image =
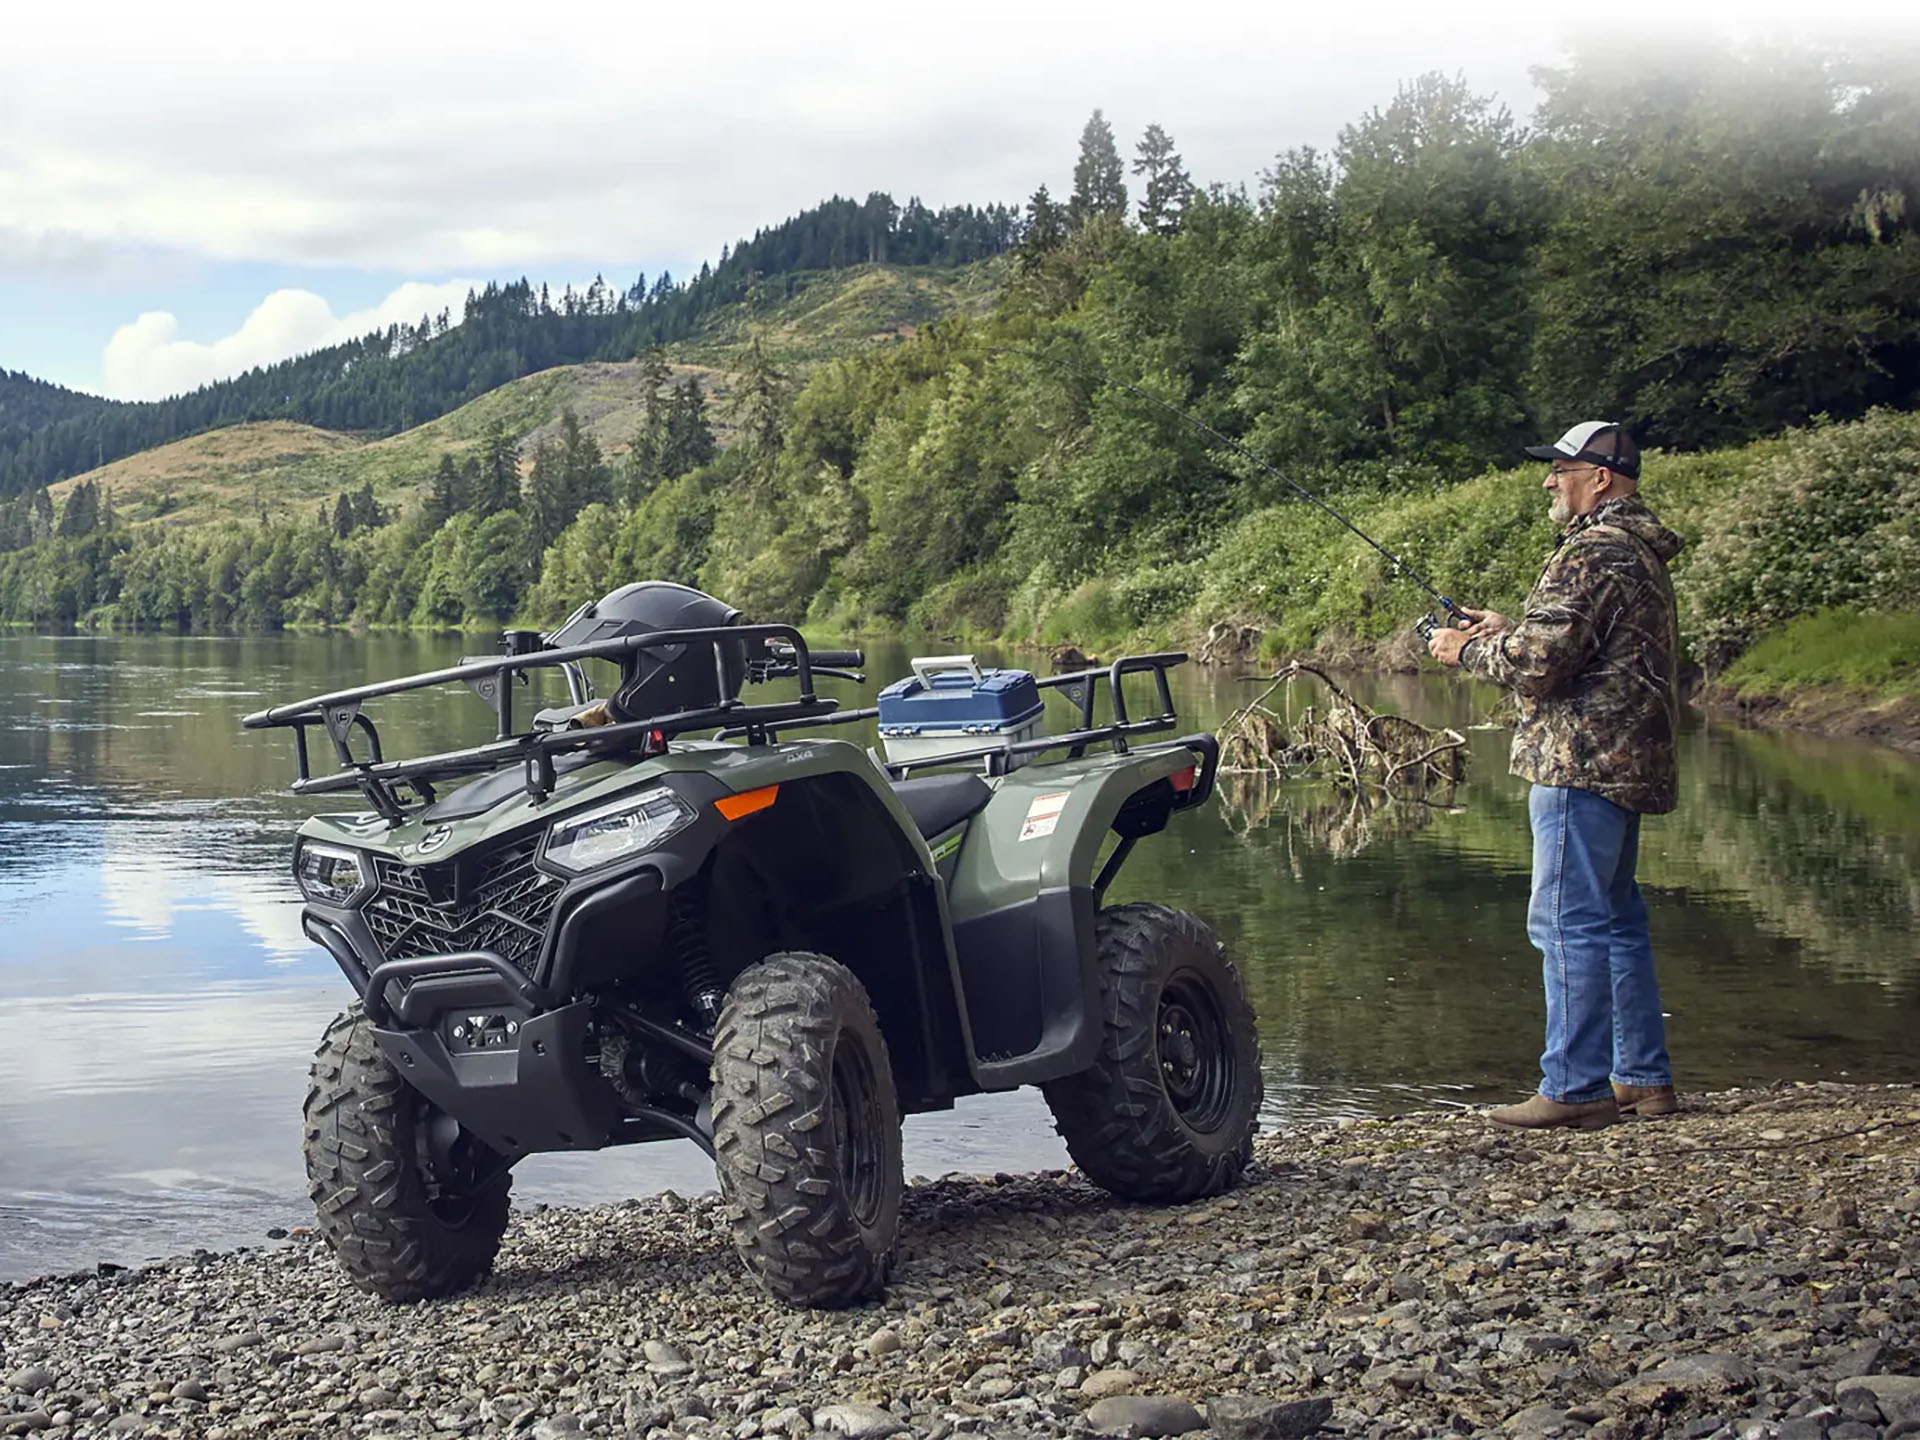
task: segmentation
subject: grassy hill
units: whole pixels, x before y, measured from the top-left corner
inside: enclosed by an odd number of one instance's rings
[[[217,519],[294,514],[368,483],[383,504],[403,502],[423,488],[444,453],[463,458],[496,420],[522,440],[523,456],[556,425],[562,410],[572,409],[611,458],[625,453],[646,401],[637,362],[593,362],[552,368],[510,382],[427,424],[384,438],[347,434],[279,420],[223,428],[144,451],[49,487],[57,507],[74,486],[88,479],[109,492],[123,521],[192,524]],[[989,261],[955,270],[877,266],[774,277],[719,314],[702,334],[665,351],[676,375],[695,374],[713,402],[709,417],[723,446],[729,437],[722,413],[732,368],[755,337],[776,364],[797,375],[820,363],[906,338],[942,314],[989,305],[1004,269],[1001,261]]]

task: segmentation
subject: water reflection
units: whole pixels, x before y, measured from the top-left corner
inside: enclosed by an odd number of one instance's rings
[[[290,833],[307,809],[283,792],[293,765],[286,736],[239,731],[238,715],[263,703],[457,659],[459,641],[408,637],[14,637],[0,640],[0,1276],[256,1240],[267,1225],[303,1223],[298,1113],[308,1055],[347,992],[329,960],[301,938],[287,868]],[[1111,898],[1163,900],[1209,917],[1238,956],[1261,1014],[1271,1123],[1487,1099],[1531,1084],[1540,1032],[1538,962],[1524,936],[1529,841],[1523,787],[1505,775],[1506,732],[1487,726],[1493,695],[1423,675],[1358,685],[1363,702],[1466,734],[1472,762],[1449,807],[1353,809],[1343,797],[1308,785],[1242,789],[1136,850]],[[1682,1085],[1713,1086],[1785,1077],[1920,1078],[1912,1036],[1920,995],[1920,765],[1883,752],[1700,726],[1686,734],[1680,811],[1647,826],[1642,864]],[[977,1099],[908,1126],[909,1172],[1027,1168],[1065,1163],[1037,1093]],[[518,1175],[523,1199],[584,1200],[711,1185],[709,1165],[691,1145],[530,1160]],[[490,717],[470,696],[450,691],[401,697],[378,716],[389,753],[414,753],[486,739]],[[1250,698],[1233,678],[1189,668],[1175,673],[1181,708],[1199,729]],[[870,646],[876,682],[905,671],[905,650]]]

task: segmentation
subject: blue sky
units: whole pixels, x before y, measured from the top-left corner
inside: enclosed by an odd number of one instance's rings
[[[960,11],[877,5],[678,7],[563,5],[497,22],[485,10],[346,1],[315,12],[201,0],[138,10],[78,1],[11,21],[0,59],[0,366],[121,398],[153,398],[447,304],[455,311],[468,284],[523,275],[555,284],[693,270],[727,243],[835,193],[921,195],[929,204],[1022,200],[1039,182],[1066,191],[1081,124],[1102,105],[1127,152],[1149,121],[1172,132],[1197,180],[1252,184],[1277,152],[1299,144],[1329,145],[1340,127],[1424,69],[1456,71],[1524,116],[1534,103],[1527,67],[1558,60],[1580,21],[1573,9],[1513,0],[1478,7],[1395,0],[1302,12],[1285,4],[1104,5],[1099,12],[974,0]],[[1813,22],[1779,0],[1625,0],[1607,7],[1608,31],[1631,30],[1638,45],[1677,29],[1793,35]],[[1920,33],[1905,4],[1850,0],[1820,8],[1820,26],[1877,37]]]

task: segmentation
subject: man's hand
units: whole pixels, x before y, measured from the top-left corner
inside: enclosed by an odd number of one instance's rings
[[[1459,607],[1457,613],[1473,623],[1462,629],[1449,625],[1436,628],[1429,640],[1429,653],[1444,665],[1455,668],[1460,664],[1460,653],[1467,641],[1484,636],[1494,636],[1512,630],[1512,622],[1505,616],[1497,612]]]
[[[1440,626],[1434,630],[1428,642],[1429,653],[1444,665],[1456,668],[1460,663],[1459,653],[1473,636],[1469,631],[1448,626]]]

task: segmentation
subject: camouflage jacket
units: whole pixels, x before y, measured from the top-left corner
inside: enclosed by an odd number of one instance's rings
[[[1511,632],[1470,640],[1460,656],[1464,670],[1517,692],[1520,712],[1512,743],[1511,772],[1539,784],[1590,790],[1628,810],[1657,814],[1673,810],[1677,796],[1676,764],[1678,633],[1674,596],[1666,565],[1684,544],[1634,495],[1606,502],[1568,526],[1531,590],[1523,617]]]

